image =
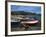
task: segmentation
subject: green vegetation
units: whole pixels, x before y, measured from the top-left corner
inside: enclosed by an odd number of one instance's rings
[[[18,11],[12,11],[11,14],[14,15],[41,15],[39,14],[38,14],[30,12]]]

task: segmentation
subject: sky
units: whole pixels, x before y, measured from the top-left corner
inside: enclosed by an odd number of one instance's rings
[[[11,11],[21,11],[30,12],[40,14],[41,12],[41,7],[39,6],[21,6],[17,5],[19,6],[15,5],[11,5]]]

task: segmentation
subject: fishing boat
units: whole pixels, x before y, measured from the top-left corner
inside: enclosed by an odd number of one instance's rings
[[[39,21],[33,18],[30,19],[28,18],[24,19],[22,19],[21,22],[23,24],[35,24],[39,22]]]
[[[23,21],[20,23],[24,24],[22,23],[27,24],[33,24],[38,23],[38,20],[34,20],[32,21]]]
[[[30,18],[26,18],[21,20],[21,24],[26,28],[32,26],[30,25],[35,25],[39,23],[39,21],[33,18],[29,19]]]

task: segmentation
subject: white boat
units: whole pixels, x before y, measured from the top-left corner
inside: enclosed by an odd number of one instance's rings
[[[21,23],[24,24],[34,24],[39,22],[39,21],[33,18],[29,19],[22,19]]]
[[[33,20],[35,21],[23,21],[20,23],[25,24],[33,24],[38,23],[38,20]]]

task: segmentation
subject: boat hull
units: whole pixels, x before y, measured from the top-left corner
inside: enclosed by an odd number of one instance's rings
[[[38,23],[38,20],[34,21],[23,21],[20,23],[25,24],[33,24]]]

